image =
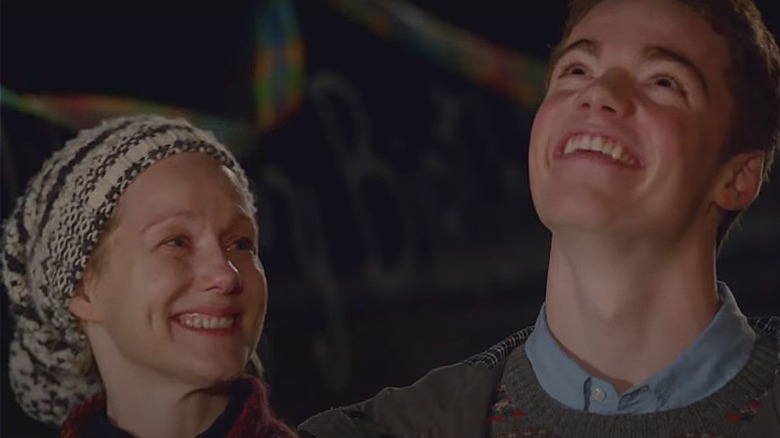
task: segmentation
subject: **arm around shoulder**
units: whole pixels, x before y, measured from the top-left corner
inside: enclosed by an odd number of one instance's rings
[[[486,420],[494,389],[501,377],[502,366],[488,367],[482,364],[468,364],[462,363],[434,369],[411,386],[399,388],[385,388],[372,398],[353,405],[327,410],[303,422],[298,428],[303,436],[320,438],[381,437],[481,437],[486,435]]]

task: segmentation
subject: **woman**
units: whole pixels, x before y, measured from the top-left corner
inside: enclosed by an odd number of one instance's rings
[[[83,132],[50,157],[30,183],[4,227],[2,273],[16,324],[8,367],[13,390],[21,407],[35,419],[62,427],[62,436],[214,437],[295,436],[269,409],[255,351],[266,311],[266,279],[258,256],[254,201],[245,174],[229,150],[209,134],[184,121],[152,116],[119,117]]]

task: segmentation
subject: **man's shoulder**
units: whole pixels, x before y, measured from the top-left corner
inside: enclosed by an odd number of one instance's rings
[[[768,316],[764,317],[748,317],[748,323],[758,336],[765,336],[769,335],[774,336],[778,336],[779,341],[780,339],[780,322],[780,317],[776,316]]]
[[[455,363],[432,369],[421,378],[409,386],[386,388],[378,393],[374,398],[392,394],[394,400],[397,396],[402,403],[407,394],[417,399],[437,399],[455,397],[479,390],[474,387],[484,385],[489,382],[496,382],[501,378],[506,360],[512,351],[524,344],[533,329],[533,325],[512,334],[498,342],[486,350]],[[489,390],[493,390],[492,386]]]
[[[519,346],[523,345],[533,331],[534,326],[529,326],[509,336],[497,343],[487,350],[472,356],[462,362],[463,364],[474,365],[483,365],[492,368],[504,361],[511,352]]]
[[[758,338],[758,345],[763,344],[774,356],[774,367],[768,364],[769,368],[766,372],[774,374],[769,383],[770,388],[767,388],[762,396],[748,404],[748,408],[744,410],[751,419],[750,423],[747,427],[749,431],[746,436],[780,436],[780,396],[780,353],[780,317],[772,316],[768,317],[749,317],[748,321]]]

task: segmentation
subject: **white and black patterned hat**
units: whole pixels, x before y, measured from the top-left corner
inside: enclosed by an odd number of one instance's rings
[[[110,119],[93,129],[84,130],[44,162],[40,171],[32,178],[3,229],[2,252],[2,280],[9,296],[10,310],[15,323],[8,368],[12,388],[20,405],[30,416],[48,424],[59,425],[74,406],[102,388],[97,378],[85,375],[78,367],[77,358],[86,346],[86,338],[68,307],[69,300],[79,284],[83,271],[120,196],[132,181],[145,169],[156,162],[177,153],[192,151],[206,153],[233,170],[242,185],[249,191],[245,174],[229,150],[210,133],[195,128],[185,120],[142,115]]]

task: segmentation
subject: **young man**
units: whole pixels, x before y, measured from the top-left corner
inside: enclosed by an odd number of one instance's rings
[[[777,47],[751,0],[573,0],[561,45],[553,53],[547,94],[533,122],[528,161],[532,196],[539,217],[552,234],[546,297],[535,326],[517,333],[491,349],[459,364],[435,370],[410,387],[386,390],[360,404],[319,414],[300,425],[301,432],[318,438],[361,436],[436,437],[585,437],[592,436],[643,437],[780,436],[780,386],[778,382],[778,320],[746,320],[726,284],[716,281],[715,262],[717,248],[737,214],[752,204],[769,169],[777,146],[780,105],[780,64]]]

